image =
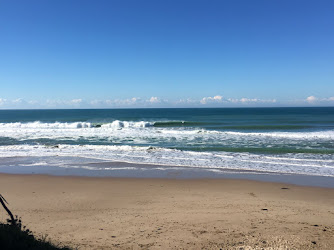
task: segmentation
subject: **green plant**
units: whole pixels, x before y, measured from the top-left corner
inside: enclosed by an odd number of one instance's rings
[[[12,213],[7,206],[8,203],[0,193],[0,202],[8,214],[10,218],[7,219],[7,223],[0,223],[0,249],[5,250],[9,249],[22,250],[40,250],[44,249],[49,250],[66,250],[71,248],[65,247],[59,247],[54,245],[47,241],[46,236],[41,238],[36,238],[31,231],[22,225],[21,217],[16,216],[14,217]]]

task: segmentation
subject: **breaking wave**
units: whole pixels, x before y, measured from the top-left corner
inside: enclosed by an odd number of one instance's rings
[[[43,123],[38,121],[34,122],[24,123],[19,122],[13,123],[0,123],[0,129],[20,129],[18,128],[27,129],[70,129],[93,128],[112,128],[116,129],[123,128],[140,128],[149,127],[154,124],[150,122],[140,121],[136,122],[128,121],[123,121],[115,120],[114,122],[108,123],[102,124],[104,123],[79,122],[69,123],[65,122]]]
[[[24,145],[0,146],[0,157],[41,157],[41,163],[33,163],[42,165],[46,157],[51,157],[55,165],[69,168],[76,165],[66,163],[66,157],[86,158],[93,162],[97,160],[119,162],[126,162],[130,163],[159,165],[163,167],[180,166],[190,168],[197,168],[221,170],[229,169],[281,173],[314,175],[325,176],[334,176],[334,161],[333,156],[329,155],[295,154],[286,154],[285,156],[275,155],[262,155],[249,153],[229,152],[195,152],[155,147],[145,147],[122,145],[124,146],[92,145],[69,145],[59,144],[51,147],[43,145]]]

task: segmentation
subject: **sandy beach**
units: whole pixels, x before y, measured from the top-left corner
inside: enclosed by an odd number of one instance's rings
[[[21,216],[24,224],[37,235],[48,235],[52,242],[63,244],[81,249],[230,249],[332,249],[334,245],[334,189],[326,188],[296,186],[285,184],[243,180],[217,179],[182,180],[162,179],[95,178],[91,177],[62,177],[38,175],[14,175],[0,174],[0,193],[6,198],[13,213]],[[7,216],[4,210],[0,214],[0,220],[4,222]]]

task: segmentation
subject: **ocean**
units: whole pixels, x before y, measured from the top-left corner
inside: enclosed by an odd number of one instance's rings
[[[95,176],[114,176],[149,177],[170,176],[197,177],[199,172],[204,176],[219,177],[225,173],[272,174],[319,176],[334,177],[334,107],[317,107],[315,108],[223,108],[187,109],[132,109],[44,110],[0,110],[0,172],[62,174],[81,174]]]

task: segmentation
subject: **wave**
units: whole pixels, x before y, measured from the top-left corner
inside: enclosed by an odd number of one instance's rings
[[[211,147],[175,147],[172,149],[200,152],[230,152],[243,153],[241,152],[250,153],[272,154],[278,154],[297,153],[318,154],[334,154],[334,149],[330,149],[308,148],[298,148],[276,147],[277,148],[269,147],[261,147],[263,148],[257,147],[224,147],[215,146]]]
[[[284,138],[291,139],[334,139],[334,130],[326,130],[324,131],[320,131],[300,132],[242,132],[226,131],[221,133],[223,133],[231,135],[239,136],[243,136],[264,137]],[[217,131],[212,132],[216,134]]]
[[[160,122],[154,122],[153,125],[155,127],[188,127],[199,126],[208,125],[212,123],[199,122],[183,121],[166,121],[162,122],[158,121]]]
[[[140,121],[136,122],[128,121],[122,121],[116,120],[111,123],[103,124],[100,126],[103,128],[117,128],[115,129],[124,128],[143,128],[150,127],[154,124],[150,122]]]
[[[180,147],[191,146],[192,150],[213,151],[257,152],[280,153],[292,152],[296,153],[300,152],[321,153],[333,153],[334,130],[314,131],[297,131],[283,132],[263,131],[265,132],[227,131],[211,130],[199,127],[156,127],[157,122],[149,121],[121,121],[117,120],[109,123],[75,122],[69,123],[53,122],[55,123],[43,123],[38,121],[27,123],[0,123],[0,145],[4,145],[28,143],[29,144],[44,143],[49,140],[58,140],[62,143],[75,144],[119,144],[156,145],[164,147]],[[182,124],[183,123],[174,121],[170,123]],[[163,122],[164,125],[170,122]],[[205,150],[200,149],[203,146]],[[294,151],[290,151],[292,147]]]
[[[91,128],[92,124],[88,122],[83,122],[63,123],[59,122],[49,123],[44,123],[37,121],[33,122],[25,123],[18,122],[12,123],[0,123],[0,129],[8,129],[12,128],[17,129],[21,128],[26,129],[66,129],[85,128]]]
[[[314,126],[300,125],[225,125],[227,126],[222,126],[212,127],[215,129],[220,129],[239,130],[296,130],[309,129],[314,128]]]
[[[295,154],[275,155],[274,157],[263,155],[250,153],[228,152],[192,152],[174,149],[169,149],[157,147],[124,146],[94,145],[69,145],[59,144],[55,147],[49,147],[42,145],[30,145],[0,146],[0,157],[38,157],[43,164],[47,161],[57,166],[63,166],[72,167],[76,165],[89,163],[90,165],[95,162],[109,162],[124,162],[142,164],[160,165],[166,168],[173,166],[180,166],[190,168],[200,168],[209,170],[216,169],[225,170],[223,169],[245,170],[265,172],[290,173],[329,176],[334,176],[334,160],[333,155]],[[38,161],[30,162],[38,165]]]
[[[149,127],[154,124],[150,122],[140,121],[136,122],[115,120],[114,122],[108,123],[102,124],[104,123],[79,122],[71,122],[73,123],[64,122],[44,123],[39,121],[24,123],[19,122],[11,123],[0,123],[0,129],[17,129],[21,128],[26,129],[71,129],[94,128],[112,128],[116,129],[123,128],[140,128]]]
[[[267,131],[265,130],[286,129],[305,129],[310,127],[305,126],[285,125],[247,125],[219,126],[221,127],[210,126],[214,123],[195,122],[187,121],[124,121],[116,120],[109,123],[81,122],[60,122],[46,123],[38,121],[25,123],[20,122],[10,123],[0,123],[0,130],[21,129],[34,129],[38,130],[49,129],[64,129],[62,130],[70,129],[118,129],[131,128],[135,129],[140,128],[154,128],[162,133],[183,134],[199,133],[206,134],[218,134],[225,135],[248,137],[246,136],[261,137],[294,138],[296,139],[301,138],[315,138],[334,139],[334,130],[330,129],[318,131]],[[239,130],[264,130],[262,132],[238,131]],[[234,129],[228,131],[225,129]]]
[[[82,122],[71,122],[73,123],[65,122],[43,123],[39,121],[24,123],[19,122],[11,123],[0,123],[0,128],[51,128],[55,129],[60,128],[58,129],[88,128],[112,128],[116,129],[123,128],[135,128],[158,127],[186,127],[199,126],[209,124],[207,123],[198,122],[176,121],[162,121],[164,122],[158,121],[124,121],[116,120],[110,123],[104,123]]]

